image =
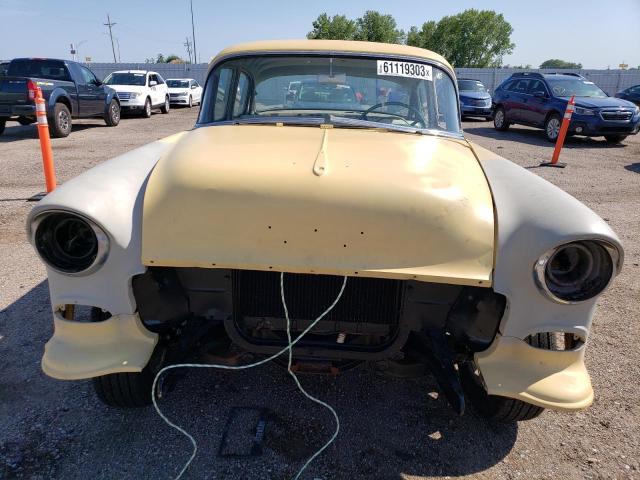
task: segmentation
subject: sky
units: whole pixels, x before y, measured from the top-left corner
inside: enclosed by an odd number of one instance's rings
[[[206,63],[224,47],[240,42],[265,39],[303,38],[312,27],[312,22],[320,13],[343,14],[355,19],[369,9],[394,15],[399,27],[406,31],[412,26],[458,13],[468,8],[489,9],[502,13],[513,28],[512,40],[516,45],[512,54],[504,57],[504,64],[537,66],[546,59],[555,58],[582,63],[584,68],[615,68],[623,62],[632,67],[640,67],[640,0],[621,0],[607,2],[600,0],[538,0],[534,1],[502,0],[323,0],[253,0],[231,1],[193,0],[196,44],[199,60]],[[117,53],[123,62],[141,62],[160,53],[186,56],[185,39],[191,36],[191,20],[188,0],[110,0],[97,1],[77,0],[0,0],[0,60],[23,56],[70,58],[69,43],[76,43],[81,60],[88,56],[95,62],[112,62],[113,54],[106,24],[108,13],[112,21]]]

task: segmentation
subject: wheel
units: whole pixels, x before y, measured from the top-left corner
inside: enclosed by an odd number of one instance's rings
[[[147,97],[146,101],[145,99],[145,103],[142,115],[147,118],[150,118],[151,116],[151,110],[152,110],[151,106],[151,102],[150,98]]]
[[[0,120],[0,135],[4,132],[6,123],[6,120]]]
[[[516,399],[487,394],[481,379],[477,372],[474,362],[467,362],[460,366],[460,375],[464,391],[474,409],[481,417],[500,422],[526,421],[537,418],[545,409]],[[552,340],[549,333],[542,333],[528,338],[528,343],[533,346],[544,349],[551,349]]]
[[[510,125],[510,123],[506,121],[506,114],[504,108],[500,106],[496,108],[493,116],[494,128],[499,131],[504,131],[508,129]]]
[[[191,108],[192,108],[193,104],[192,96],[190,94],[188,101],[188,107]]]
[[[19,117],[18,119],[18,123],[23,126],[26,126],[31,124],[35,121],[27,117]]]
[[[59,102],[55,104],[53,116],[49,124],[49,129],[52,137],[57,138],[66,137],[70,134],[72,127],[72,123],[71,114],[68,107],[64,103]]]
[[[546,137],[549,142],[556,142],[558,137],[562,121],[561,117],[556,113],[549,115],[549,116],[545,122],[545,133]]]
[[[609,135],[605,136],[605,138],[606,142],[612,144],[618,144],[622,142],[623,140],[627,138],[627,135]]]
[[[161,108],[161,112],[164,114],[165,114],[169,113],[170,107],[170,101],[168,96],[166,96],[165,99],[164,104]]]
[[[107,126],[117,126],[119,123],[121,115],[120,110],[120,106],[116,100],[111,100],[110,104],[104,117],[105,122]]]
[[[166,350],[160,346],[156,346],[149,362],[141,372],[131,373],[120,373],[110,374],[93,378],[92,382],[96,393],[101,402],[109,406],[115,407],[128,408],[143,407],[152,403],[151,396],[151,390],[155,376],[159,370],[163,367]]]

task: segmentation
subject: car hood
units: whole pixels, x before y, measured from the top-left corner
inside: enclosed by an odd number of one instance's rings
[[[460,97],[464,97],[472,99],[489,99],[491,98],[490,94],[486,92],[466,91],[460,91],[459,94]]]
[[[147,91],[147,87],[143,86],[127,85],[107,85],[112,88],[118,92],[138,92],[143,93]]]
[[[629,107],[634,108],[635,106],[633,103],[625,100],[614,97],[594,98],[596,97],[576,97],[575,102],[576,106],[587,108],[621,107]],[[570,99],[567,97],[563,97],[568,101]]]
[[[211,267],[410,279],[447,283],[490,286],[493,265],[494,219],[492,198],[484,174],[466,141],[440,137],[372,130],[268,125],[235,125],[200,127],[186,134],[167,155],[160,159],[150,177],[144,196],[142,231],[142,261],[147,266]]]

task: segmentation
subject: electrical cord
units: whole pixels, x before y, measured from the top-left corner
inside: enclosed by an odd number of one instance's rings
[[[304,471],[335,439],[339,433],[340,423],[336,411],[328,404],[308,393],[302,386],[298,378],[292,369],[293,346],[297,343],[323,318],[335,307],[341,298],[346,287],[347,279],[345,275],[340,291],[331,305],[308,326],[294,341],[291,336],[289,312],[286,303],[284,291],[284,272],[280,273],[280,285],[281,299],[285,314],[286,321],[288,345],[278,352],[257,362],[245,365],[235,366],[216,364],[207,364],[187,363],[170,365],[163,368],[157,373],[152,384],[151,395],[153,405],[157,413],[165,423],[189,439],[193,447],[192,454],[174,480],[180,479],[197,455],[197,443],[193,436],[181,427],[169,420],[162,412],[157,403],[155,392],[157,383],[162,374],[170,370],[180,368],[214,368],[230,370],[239,370],[252,368],[265,364],[288,351],[288,372],[293,378],[300,392],[310,400],[328,409],[334,417],[336,424],[336,429],[330,439],[308,459],[293,479],[298,480]]]

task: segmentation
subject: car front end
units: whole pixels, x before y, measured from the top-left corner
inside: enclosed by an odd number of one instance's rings
[[[189,100],[191,93],[189,89],[185,87],[186,88],[174,87],[169,87],[168,92],[169,90],[170,103],[178,105],[189,105]]]
[[[610,105],[602,107],[594,106],[592,102],[582,102],[578,98],[576,104],[569,128],[569,132],[581,135],[590,136],[633,135],[637,134],[640,129],[640,107],[636,106],[631,103],[623,100],[619,101],[621,105]]]
[[[161,363],[194,358],[207,351],[236,362],[243,354],[268,355],[287,346],[287,324],[282,307],[278,272],[284,272],[284,291],[296,337],[334,300],[344,276],[348,279],[341,301],[293,349],[296,371],[331,374],[367,361],[384,371],[402,374],[408,365],[431,369],[453,409],[462,414],[468,397],[476,409],[497,399],[519,413],[510,420],[531,418],[546,408],[575,411],[591,404],[594,395],[583,358],[596,300],[622,267],[623,251],[619,241],[604,221],[572,197],[533,174],[467,141],[461,133],[453,69],[437,54],[412,47],[359,42],[261,42],[224,50],[212,63],[196,129],[154,143],[103,164],[70,181],[40,202],[27,219],[30,240],[47,266],[56,333],[44,349],[43,370],[53,377],[67,379],[93,378],[99,393],[121,381],[140,389]],[[282,87],[304,76],[324,85],[353,84],[362,95],[362,104],[348,106],[319,94],[301,109],[287,104]],[[107,403],[131,406],[121,391],[108,390]],[[237,79],[228,97],[218,86],[229,78]],[[239,74],[247,75],[244,96]],[[80,305],[93,313],[82,317]],[[486,416],[504,419],[494,410]]]

